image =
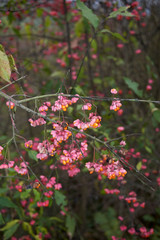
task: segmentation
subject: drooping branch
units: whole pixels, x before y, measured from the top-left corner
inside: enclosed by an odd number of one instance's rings
[[[67,94],[63,94],[64,97],[70,97],[68,98],[74,97],[85,100],[103,101],[108,101],[110,102],[115,100],[115,99],[116,98],[109,97],[108,98],[106,97],[89,96],[84,97],[84,96],[75,95]],[[20,103],[24,103],[30,101],[34,101],[32,100],[47,98],[52,97],[56,97],[62,95],[61,93],[57,93],[53,94],[49,94],[38,96],[33,97],[17,101]],[[153,103],[160,104],[160,101],[155,100],[139,99],[126,99],[117,97],[116,100],[124,101],[125,102],[132,102],[149,103]]]
[[[138,170],[130,164],[123,159],[114,151],[113,147],[108,144],[108,143],[103,141],[96,137],[91,135],[84,132],[82,133],[87,137],[104,145],[121,163],[121,164],[129,169],[130,168],[132,168],[136,174],[136,176],[142,183],[146,185],[149,184],[150,187],[153,192],[154,190],[155,189],[151,186],[152,184],[152,182],[144,175]],[[10,96],[5,93],[1,91],[0,92],[0,96],[1,96],[8,100],[8,101],[12,101],[15,105],[26,111],[44,119],[51,122],[57,123],[58,122],[54,120],[35,111],[27,107],[25,107],[22,103],[21,105],[21,101],[19,101],[15,100],[12,96]],[[69,130],[79,132],[81,133],[81,131],[77,129],[70,127],[68,127]],[[71,95],[72,97],[74,96],[72,95]],[[160,103],[159,100],[158,102]],[[58,96],[57,94],[56,96]],[[77,97],[76,95],[75,97]],[[67,97],[67,94],[66,95]]]

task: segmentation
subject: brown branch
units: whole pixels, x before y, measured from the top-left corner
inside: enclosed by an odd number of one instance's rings
[[[25,37],[29,37],[27,36],[38,38],[44,38],[52,40],[52,41],[63,42],[65,41],[65,38],[58,38],[53,36],[43,35],[31,33],[32,34],[21,34],[20,32],[20,36]],[[12,34],[8,35],[4,35],[3,38],[17,37],[17,35],[15,34]]]
[[[66,0],[63,0],[63,4],[64,8],[65,16],[66,29],[67,37],[68,51],[68,55],[70,55],[69,60],[69,71],[70,71],[69,73],[69,77],[68,86],[69,88],[72,84],[72,58],[71,43],[70,29],[70,25],[67,17],[68,12],[67,7]]]
[[[96,93],[95,90],[95,88],[93,80],[93,76],[91,64],[90,49],[89,39],[87,38],[89,38],[88,34],[88,30],[86,28],[85,33],[85,37],[86,49],[87,61],[88,69],[88,73],[90,84],[91,89],[92,89],[94,94]]]

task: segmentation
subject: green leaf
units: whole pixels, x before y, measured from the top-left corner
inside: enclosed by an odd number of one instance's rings
[[[46,217],[48,216],[44,217],[44,214],[42,218],[41,216],[37,221],[37,225],[40,226],[46,226],[47,224],[47,228],[48,227],[59,224],[60,226],[62,222],[63,224],[64,222],[64,218],[63,220],[57,217]]]
[[[62,193],[60,191],[56,190],[55,193],[55,200],[58,206],[63,206],[63,207],[67,205],[67,203],[66,196]]]
[[[61,219],[57,217],[51,217],[50,216],[49,221],[54,221],[63,222],[62,219]]]
[[[67,215],[66,220],[66,224],[67,232],[70,238],[72,238],[74,234],[75,230],[76,224],[75,218],[73,216]]]
[[[72,16],[71,12],[68,12],[67,15],[67,21],[70,22],[72,18]]]
[[[147,146],[145,146],[146,151],[151,154],[152,153],[152,149]]]
[[[4,52],[5,54],[5,50],[4,47],[0,44],[0,51]]]
[[[29,150],[28,153],[29,157],[34,160],[37,161],[38,161],[38,158],[35,156],[37,156],[37,152],[33,150]]]
[[[3,239],[5,240],[10,239],[11,235],[12,237],[13,235],[17,230],[20,224],[19,222],[15,223],[7,229],[4,233],[4,238]],[[14,219],[12,222],[15,221]],[[16,220],[18,221],[20,220]]]
[[[8,18],[9,25],[10,24],[14,21],[12,20],[15,20],[15,18],[12,12],[9,12],[9,14],[7,18]]]
[[[51,76],[52,77],[60,78],[64,77],[64,73],[61,71],[56,71],[52,73]]]
[[[48,28],[51,24],[51,20],[49,16],[46,16],[45,21],[45,27]]]
[[[160,123],[160,110],[157,110],[153,112],[153,116],[156,121]]]
[[[0,231],[3,231],[7,230],[13,226],[20,221],[18,220],[20,219],[17,219],[13,220],[7,223],[4,227],[0,229]]]
[[[76,93],[80,95],[84,95],[84,90],[83,92],[82,86],[81,88],[78,84],[75,88]]]
[[[137,163],[136,167],[138,171],[140,171],[142,166],[142,162],[141,161]]]
[[[138,89],[139,85],[137,82],[133,82],[133,81],[126,77],[123,77],[123,78],[125,82],[128,86],[129,88],[133,90],[133,91],[138,97],[142,97],[143,93],[142,90],[140,90]]]
[[[21,37],[21,34],[19,29],[15,28],[13,28],[14,33],[19,37]]]
[[[124,38],[118,33],[112,33],[113,36],[123,41],[123,42],[127,42],[128,41]]]
[[[40,18],[43,14],[43,9],[41,8],[37,8],[36,10],[38,18],[39,16]]]
[[[81,36],[84,32],[84,25],[82,19],[82,17],[77,23],[76,21],[75,28],[75,33],[77,37],[81,37]]]
[[[27,231],[30,235],[34,237],[35,235],[33,232],[33,230],[31,226],[28,222],[23,222],[22,225],[24,230]]]
[[[31,189],[26,189],[26,191],[24,191],[20,194],[20,198],[23,199],[25,199],[29,197],[30,195]]]
[[[8,188],[0,188],[0,194],[3,194],[7,192],[8,190]],[[1,177],[1,176],[0,175],[0,177]]]
[[[147,214],[143,216],[143,219],[148,222],[155,222],[155,218],[152,216],[148,214]]]
[[[94,216],[96,224],[103,225],[107,224],[107,220],[105,215],[103,214],[105,213],[97,212],[96,212]]]
[[[89,21],[93,26],[95,29],[97,28],[99,24],[99,20],[97,16],[94,14],[92,10],[87,7],[84,3],[79,0],[77,0],[77,8],[81,10],[82,11],[82,15],[89,20]]]
[[[47,234],[48,232],[47,228],[42,226],[38,226],[37,229],[38,231],[36,232],[41,232],[43,236]],[[40,240],[40,238],[36,238],[36,240]]]
[[[104,232],[107,237],[107,239],[111,239],[111,236],[115,234],[116,234],[117,237],[120,237],[122,234],[119,229],[119,223],[116,217],[116,213],[114,209],[112,208],[108,208],[106,212],[96,212],[94,215],[94,220],[97,225],[99,225],[100,229]]]
[[[99,78],[94,78],[93,80],[95,84],[101,84],[102,80]]]
[[[3,218],[2,213],[0,213],[0,225],[6,224],[5,223],[5,222]]]
[[[25,31],[28,36],[29,40],[30,39],[31,31],[31,25],[30,24],[26,24],[25,27]]]
[[[13,235],[17,230],[20,224],[18,223],[16,224],[6,231],[4,233],[4,240],[10,239],[11,235],[12,237]]]
[[[41,90],[41,93],[44,94],[48,93],[51,91],[49,90],[53,88],[53,79],[49,81],[48,81]],[[60,82],[60,81],[59,80],[59,82]]]
[[[39,201],[41,199],[41,195],[39,191],[37,189],[33,189],[33,190],[35,197],[35,202]]]
[[[12,208],[18,207],[8,198],[6,197],[2,197],[1,195],[0,200],[0,206]]]
[[[8,58],[11,70],[13,70],[17,72],[18,72],[15,62],[15,61],[12,55],[8,55]]]
[[[8,198],[6,197],[2,197],[1,195],[0,200],[0,206],[4,207],[13,208],[17,211],[18,214],[21,218],[21,215],[20,208],[15,204]]]
[[[7,56],[6,53],[0,50],[0,77],[1,79],[10,83],[11,69],[9,61]]]
[[[127,11],[128,9],[129,7],[130,9],[130,6],[126,6],[124,7],[120,7],[118,10],[111,12],[108,18],[115,18],[119,15],[125,16],[128,17],[133,17],[134,15]]]
[[[127,42],[127,41],[124,37],[123,39],[123,35],[122,37],[119,33],[115,33],[111,31],[108,29],[104,29],[100,32],[104,33],[108,33],[117,38],[123,41],[123,42]]]
[[[153,103],[149,103],[152,113],[153,112],[158,110],[158,107],[157,109]]]
[[[97,41],[94,40],[94,38],[91,42],[91,46],[94,50],[96,53],[97,49]]]
[[[9,137],[5,135],[1,135],[0,137],[0,141],[6,141],[8,138]]]

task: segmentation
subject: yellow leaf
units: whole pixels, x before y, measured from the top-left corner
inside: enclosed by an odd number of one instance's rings
[[[0,50],[0,78],[4,81],[6,81],[10,83],[11,69],[9,61],[7,56],[6,53]]]

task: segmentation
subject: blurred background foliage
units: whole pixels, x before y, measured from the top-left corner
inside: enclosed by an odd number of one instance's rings
[[[160,100],[160,1],[131,1],[127,0],[113,1],[98,0],[74,1],[61,0],[57,1],[27,0],[3,0],[0,4],[0,30],[1,34],[0,41],[7,54],[13,55],[19,73],[13,71],[11,77],[12,82],[24,75],[26,78],[8,87],[3,91],[19,100],[29,96],[36,96],[60,92],[85,96],[111,97],[110,88],[116,88],[121,99],[135,99]],[[159,202],[160,198],[158,184],[160,157],[159,147],[160,127],[160,112],[159,105],[155,103],[147,103],[132,101],[123,101],[123,111],[112,113],[109,109],[111,102],[107,101],[92,101],[97,112],[102,118],[102,127],[89,132],[103,140],[111,141],[111,146],[118,148],[119,141],[123,139],[127,144],[126,149],[130,150],[129,163],[151,180],[152,191],[148,182],[145,184],[143,179],[130,168],[122,186],[115,180],[110,181],[106,179],[98,180],[96,174],[89,175],[84,168],[77,176],[71,178],[63,171],[55,171],[54,174],[62,184],[64,190],[56,193],[48,208],[37,209],[36,204],[42,197],[42,192],[36,189],[23,189],[22,193],[15,190],[15,186],[21,182],[27,186],[33,176],[29,180],[16,178],[13,171],[5,171],[1,172],[0,204],[1,212],[0,216],[1,232],[2,239],[13,239],[13,235],[19,239],[101,239],[112,239],[113,235],[119,238],[124,237],[128,239],[139,239],[143,237],[130,235],[127,231],[120,231],[120,222],[116,217],[123,216],[125,226],[137,228],[144,225],[148,228],[154,228],[154,234],[149,239],[155,240],[160,238],[160,213]],[[6,159],[17,159],[19,155],[11,141],[12,135],[12,128],[10,116],[6,110],[5,100],[1,98],[0,131],[0,145],[5,146]],[[32,115],[17,108],[16,113],[16,126],[20,135],[27,139],[43,138],[45,131],[44,127],[32,128],[27,121]],[[136,192],[138,200],[147,204],[145,209],[135,209],[134,214],[130,212],[128,203],[119,200],[117,195],[106,195],[104,188],[117,188],[121,190],[121,195],[127,196],[130,191]],[[28,151],[25,156],[26,161],[33,160],[32,169],[38,175],[47,175],[46,169],[42,162],[38,162],[34,152]],[[103,147],[94,141],[90,141],[89,154],[85,161],[93,161],[95,155],[99,157],[98,151],[104,151]],[[66,119],[72,121],[84,115],[80,112],[81,106],[76,105],[67,112]],[[43,99],[25,103],[26,106],[35,110],[43,103]],[[34,213],[39,213],[35,224],[30,224]],[[21,138],[17,140],[18,146],[25,151]],[[119,126],[125,127],[123,132],[116,131]],[[147,164],[143,164],[142,159],[147,159]],[[50,102],[54,103],[57,98],[52,98]],[[2,81],[1,88],[6,84]],[[27,201],[23,207],[23,200]],[[125,8],[128,4],[131,8]],[[61,211],[65,212],[64,216]]]

